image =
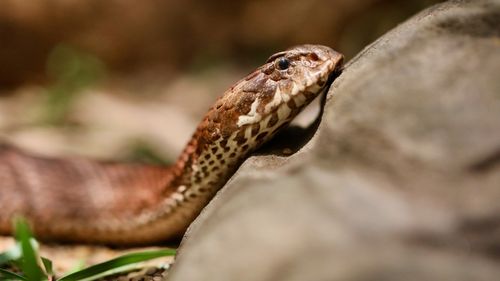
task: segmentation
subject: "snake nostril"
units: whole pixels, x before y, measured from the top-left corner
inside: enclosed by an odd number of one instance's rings
[[[320,59],[319,58],[317,54],[315,53],[311,53],[310,52],[309,57],[312,61],[316,61]]]

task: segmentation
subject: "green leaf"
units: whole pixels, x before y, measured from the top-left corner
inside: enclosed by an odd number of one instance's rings
[[[160,250],[146,251],[134,253],[124,255],[99,264],[94,265],[80,271],[69,274],[58,279],[58,281],[78,281],[83,279],[88,280],[92,280],[95,278],[104,276],[112,273],[116,273],[116,269],[118,269],[126,266],[145,261],[161,257],[170,256],[175,255],[176,251],[171,249],[164,249]]]
[[[31,232],[27,223],[24,219],[18,218],[15,221],[15,235],[16,239],[20,244],[22,252],[21,270],[26,275],[26,280],[33,281],[37,281],[46,280],[47,278],[40,267],[38,263],[38,254],[32,245],[37,244],[32,242],[32,236]]]
[[[42,262],[44,266],[44,272],[49,275],[52,276],[54,276],[53,268],[53,264],[51,260],[47,259],[48,258],[41,257]]]
[[[2,277],[1,281],[2,280],[29,280],[22,276],[17,274],[9,271],[8,270],[0,269],[0,277]],[[8,279],[3,279],[6,278]]]

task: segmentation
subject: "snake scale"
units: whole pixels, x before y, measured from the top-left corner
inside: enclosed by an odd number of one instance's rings
[[[44,158],[7,145],[0,146],[0,234],[11,234],[13,217],[19,215],[28,218],[37,237],[50,240],[114,244],[145,244],[157,242],[182,235],[186,228],[250,153],[267,141],[297,115],[299,111],[325,89],[330,76],[341,68],[343,56],[328,47],[317,45],[300,45],[272,55],[266,63],[232,86],[219,98],[206,114],[175,164],[168,167],[129,163],[100,162],[82,158]]]

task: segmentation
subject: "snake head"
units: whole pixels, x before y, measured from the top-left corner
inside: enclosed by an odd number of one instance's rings
[[[279,85],[281,90],[286,93],[295,94],[297,90],[286,88],[291,87],[293,83],[301,89],[305,89],[311,86],[317,85],[322,87],[328,78],[329,74],[340,67],[343,61],[343,55],[326,46],[316,45],[300,45],[289,49],[285,51],[277,53],[268,58],[266,66],[263,66],[265,74],[269,75],[269,78],[275,81],[285,82]]]
[[[278,129],[292,120],[300,111],[306,105],[316,97],[326,87],[330,74],[340,69],[343,61],[343,55],[326,46],[316,45],[300,45],[272,55],[263,65],[238,82],[225,93],[210,110],[206,124],[213,140],[221,136],[226,139],[232,137],[238,140],[259,138],[258,143],[265,141]]]
[[[240,127],[244,125],[256,123],[273,114],[278,114],[279,120],[292,119],[300,110],[304,106],[320,93],[325,86],[331,73],[339,69],[343,61],[343,55],[326,46],[316,45],[300,45],[272,55],[265,64],[249,75],[232,89],[240,95],[234,97],[239,113],[237,125]]]

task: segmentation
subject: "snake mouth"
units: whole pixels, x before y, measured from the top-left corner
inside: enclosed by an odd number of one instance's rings
[[[334,80],[340,76],[344,70],[344,67],[342,63],[343,59],[344,58],[342,58],[339,64],[340,65],[337,65],[329,75],[327,80],[326,85],[328,86],[332,84]]]

